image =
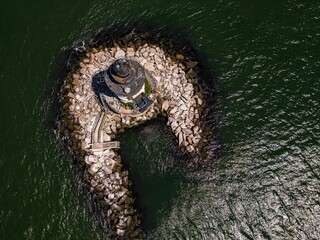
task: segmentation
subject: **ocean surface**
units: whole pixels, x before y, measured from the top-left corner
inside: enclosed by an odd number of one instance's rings
[[[121,135],[123,160],[133,179],[137,206],[142,215],[143,226],[147,239],[320,239],[320,110],[320,2],[316,0],[305,1],[291,0],[266,1],[232,0],[219,1],[163,0],[145,1],[141,0],[45,1],[2,0],[1,4],[0,27],[0,170],[0,240],[41,239],[104,239],[106,235],[101,227],[98,215],[82,185],[82,178],[63,146],[55,137],[54,129],[56,116],[55,90],[65,65],[68,50],[93,36],[101,28],[122,28],[134,27],[138,30],[149,28],[158,29],[176,38],[186,40],[201,57],[203,66],[211,71],[214,77],[204,80],[215,87],[207,93],[214,106],[210,106],[213,121],[208,123],[215,136],[215,148],[211,148],[209,166],[195,171],[188,170],[177,150],[173,136],[168,130],[163,118],[129,130]]]

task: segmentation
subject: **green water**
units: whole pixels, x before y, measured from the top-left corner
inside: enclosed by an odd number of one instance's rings
[[[82,189],[80,176],[54,135],[54,89],[65,63],[66,50],[91,36],[101,27],[126,26],[136,24],[137,28],[151,27],[168,30],[168,34],[185,37],[203,58],[205,65],[215,71],[216,79],[206,79],[209,83],[216,80],[218,90],[209,93],[216,104],[215,117],[218,121],[213,127],[221,152],[211,151],[212,161],[208,169],[190,173],[186,171],[174,146],[174,140],[161,120],[129,131],[121,136],[123,143],[122,154],[135,182],[134,187],[137,197],[137,205],[142,214],[143,225],[149,239],[320,239],[319,223],[320,219],[320,157],[319,136],[320,52],[319,48],[320,30],[320,3],[316,1],[189,1],[141,1],[99,1],[65,2],[1,1],[0,30],[1,129],[0,170],[0,239],[103,239],[105,236],[87,195]]]

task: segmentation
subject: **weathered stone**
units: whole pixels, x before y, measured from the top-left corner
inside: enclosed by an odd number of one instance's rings
[[[103,168],[104,172],[107,174],[111,174],[112,172],[112,168],[111,168],[107,166],[106,166],[104,167]]]
[[[115,54],[115,58],[121,58],[125,57],[125,53],[122,49],[118,48],[117,49],[117,50]]]
[[[100,192],[101,191],[105,188],[104,187],[102,184],[100,184],[96,186],[95,189],[95,190]]]
[[[157,55],[154,56],[156,57],[154,57],[156,62],[162,62],[161,58]]]
[[[181,132],[181,127],[177,127],[175,131],[175,135],[178,136]]]
[[[108,133],[103,132],[103,141],[107,142],[110,141],[111,141],[111,139],[110,135],[106,134]]]
[[[124,236],[125,234],[125,230],[119,229],[117,229],[116,232],[116,234],[120,236]]]
[[[97,172],[98,172],[99,169],[96,164],[92,164],[88,170],[91,175],[93,175]]]
[[[127,51],[126,56],[130,58],[130,57],[134,57],[135,53],[133,52],[128,52]]]
[[[119,229],[123,229],[123,231],[126,227],[126,222],[122,220],[121,219],[117,225],[118,230]]]
[[[92,178],[90,182],[91,186],[95,187],[99,184],[94,180]]]
[[[198,65],[198,62],[194,61],[190,62],[186,62],[187,67],[189,68],[193,68]]]
[[[162,104],[162,109],[165,111],[167,111],[169,106],[169,101],[165,100]]]
[[[113,200],[115,196],[114,193],[109,193],[108,195],[108,199]]]
[[[184,128],[183,131],[185,135],[189,135],[192,134],[192,130],[188,129],[189,128]]]
[[[176,107],[175,107],[170,110],[170,114],[173,114],[177,112],[178,108]]]
[[[146,52],[142,53],[142,55],[145,59],[146,58],[150,55],[149,54],[146,50]]]
[[[157,69],[159,69],[161,71],[165,69],[162,64],[157,64],[156,67],[157,65]]]
[[[195,148],[191,145],[188,145],[186,148],[186,149],[189,153],[194,152]]]
[[[184,60],[184,55],[178,53],[177,55],[176,53],[176,59],[180,60]]]
[[[171,124],[171,127],[174,132],[176,130],[178,126],[177,122],[173,121]]]
[[[127,47],[127,52],[135,52],[134,48],[129,47],[128,49]]]
[[[183,134],[181,133],[179,133],[178,138],[178,143],[180,146],[183,141]]]

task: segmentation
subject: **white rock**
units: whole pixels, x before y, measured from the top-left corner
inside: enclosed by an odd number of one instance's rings
[[[157,62],[161,62],[161,58],[157,55],[155,55],[155,61]]]
[[[104,131],[103,136],[103,141],[107,142],[111,141],[111,137],[106,133]]]
[[[125,232],[126,231],[118,228],[116,231],[117,235],[122,236],[124,236]]]
[[[133,52],[127,52],[126,55],[128,57],[134,57],[135,55],[135,53]]]
[[[174,108],[170,110],[170,114],[173,114],[177,112],[178,108],[176,107],[174,107]]]
[[[114,193],[109,193],[108,195],[108,199],[112,200],[113,198],[114,200],[114,195],[115,197]]]
[[[174,132],[176,130],[178,126],[177,122],[173,121],[171,124],[171,127]]]
[[[117,49],[117,50],[115,54],[115,58],[121,58],[125,57],[125,53],[122,49],[118,48]]]
[[[178,138],[179,142],[179,144],[180,146],[183,141],[183,137],[182,133],[180,133]]]
[[[104,171],[107,175],[112,173],[112,171],[109,167],[106,166],[104,167],[103,168]]]
[[[167,111],[169,106],[169,104],[168,100],[165,100],[162,104],[162,109],[165,111]]]
[[[192,152],[195,150],[193,146],[192,145],[188,145],[186,148],[187,151],[191,153]]]
[[[145,52],[141,55],[145,58],[146,58],[150,55],[149,54],[147,51]]]

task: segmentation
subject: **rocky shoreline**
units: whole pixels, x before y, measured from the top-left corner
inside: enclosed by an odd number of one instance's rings
[[[120,42],[114,42],[111,46],[102,45],[95,48],[88,48],[69,74],[64,83],[61,92],[62,109],[59,127],[62,138],[67,140],[77,160],[85,165],[85,177],[91,192],[97,196],[104,218],[110,229],[110,239],[141,239],[143,234],[140,225],[139,213],[132,206],[133,200],[130,188],[131,183],[128,171],[124,170],[121,163],[121,157],[117,151],[119,147],[114,140],[117,132],[121,132],[126,128],[138,125],[161,114],[167,115],[168,120],[167,124],[176,137],[178,145],[182,152],[193,158],[205,158],[208,143],[204,132],[206,131],[202,121],[206,104],[199,83],[198,62],[188,60],[187,56],[166,46],[145,41],[139,36],[140,41],[136,41],[137,36],[127,36]],[[95,74],[108,68],[115,60],[121,58],[134,59],[156,80],[157,90],[153,93],[154,103],[146,113],[140,116],[132,117],[105,111],[92,87],[92,79]],[[93,149],[92,145],[99,146]]]

